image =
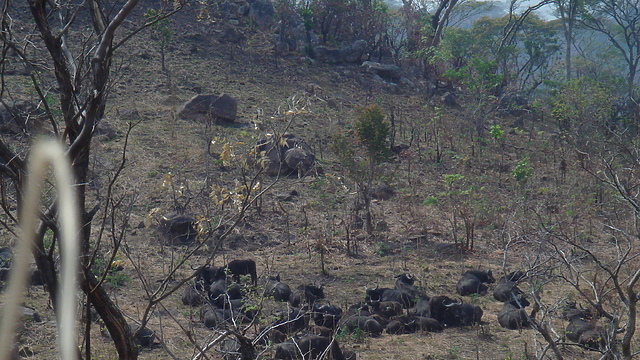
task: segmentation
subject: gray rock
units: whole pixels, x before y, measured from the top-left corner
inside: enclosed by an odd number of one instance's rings
[[[259,26],[264,27],[268,27],[272,25],[275,21],[275,9],[272,2],[268,0],[256,0],[250,4],[249,15]]]
[[[268,136],[257,144],[256,149],[257,164],[262,166],[267,174],[272,176],[281,175],[288,175],[294,173],[299,175],[303,175],[313,168],[315,161],[315,156],[310,146],[300,139],[290,134],[285,134],[280,140],[272,138],[274,136]]]
[[[236,119],[237,113],[237,100],[227,94],[217,95],[207,94],[209,95],[197,95],[193,97],[184,104],[179,111],[178,116],[183,119],[190,120],[202,120],[211,121],[222,120],[228,122],[232,122]]]
[[[364,68],[365,72],[377,75],[386,80],[398,81],[402,78],[401,74],[401,70],[398,66],[390,64],[385,64],[374,62],[368,61],[364,61],[361,66]]]
[[[359,63],[366,50],[367,46],[366,41],[362,40],[356,40],[355,42],[342,48],[341,53],[344,62],[351,63]]]
[[[293,170],[297,170],[299,174],[305,174],[311,170],[315,162],[315,157],[313,153],[302,148],[297,147],[287,150],[285,153],[284,161],[289,168]]]
[[[215,115],[220,119],[231,122],[235,121],[237,114],[237,108],[238,104],[236,99],[226,94],[223,94],[211,104],[211,112]]]
[[[351,44],[340,48],[331,48],[324,46],[316,46],[313,51],[316,59],[321,62],[330,64],[353,63],[359,63],[365,52],[367,44],[364,40],[358,40]]]

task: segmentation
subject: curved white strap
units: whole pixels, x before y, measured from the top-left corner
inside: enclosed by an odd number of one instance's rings
[[[78,267],[79,246],[77,238],[79,230],[78,210],[73,189],[73,175],[62,145],[54,139],[37,143],[33,147],[28,170],[28,181],[22,210],[19,215],[21,230],[21,236],[12,262],[5,303],[2,313],[2,322],[0,328],[0,360],[9,359],[14,348],[16,325],[20,315],[19,309],[28,281],[31,248],[34,242],[38,220],[38,210],[40,206],[41,189],[49,163],[53,166],[58,198],[58,216],[61,229],[60,249],[61,255],[61,283],[59,287],[57,310],[58,334],[60,358],[64,360],[76,359],[77,353],[75,324],[76,318],[76,282]]]

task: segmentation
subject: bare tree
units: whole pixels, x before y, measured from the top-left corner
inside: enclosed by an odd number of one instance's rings
[[[21,134],[0,139],[0,164],[2,198],[0,202],[5,220],[2,225],[9,230],[15,225],[17,212],[21,211],[25,170],[25,158],[29,150],[29,141],[38,132],[60,139],[68,146],[67,154],[72,164],[81,222],[81,288],[104,322],[113,340],[120,359],[136,359],[138,354],[133,335],[124,316],[100,284],[104,279],[97,279],[92,270],[98,246],[92,245],[92,230],[96,215],[104,206],[106,215],[125,205],[108,191],[101,204],[87,195],[87,187],[92,181],[90,170],[93,137],[96,127],[102,119],[112,83],[112,66],[118,49],[134,35],[153,23],[142,21],[132,29],[122,31],[124,22],[136,9],[138,0],[115,3],[100,0],[51,2],[44,0],[31,0],[26,4],[9,1],[3,1],[0,13],[0,42],[2,54],[0,61],[0,97],[3,106],[11,115]],[[54,305],[58,286],[56,263],[59,228],[56,218],[58,206],[54,196],[41,211],[35,244],[34,257]],[[170,8],[164,9],[154,22],[164,19],[182,8],[184,2],[178,2]],[[31,102],[23,95],[26,82],[31,88],[36,100]],[[110,184],[115,182],[126,160],[123,156],[121,165],[115,169],[111,177]],[[85,357],[91,358],[91,347],[86,336]],[[115,252],[119,244],[114,236]],[[43,240],[50,235],[51,242]]]
[[[639,354],[633,339],[636,331],[637,311],[639,298],[638,290],[640,253],[638,248],[640,211],[640,201],[637,189],[640,184],[640,149],[631,141],[618,134],[612,134],[612,141],[603,142],[583,153],[592,155],[583,161],[583,170],[602,184],[613,190],[610,197],[601,199],[597,213],[584,212],[570,219],[562,216],[550,216],[535,205],[528,204],[529,218],[513,222],[519,224],[508,230],[506,250],[510,252],[521,251],[523,268],[527,270],[530,284],[529,293],[535,305],[531,323],[544,339],[537,357],[543,359],[550,348],[556,359],[562,359],[564,355],[556,349],[561,345],[569,345],[599,351],[604,359],[632,359]],[[590,310],[594,317],[590,324],[599,332],[598,345],[586,342],[572,343],[565,340],[565,324],[560,317],[562,307],[568,300],[580,304]],[[556,290],[551,294],[543,290],[552,284]]]
[[[579,12],[583,9],[583,0],[554,0],[553,3],[561,21],[565,43],[565,77],[566,81],[571,80],[572,64],[573,35]]]
[[[636,0],[626,1],[605,0],[596,2],[588,5],[585,12],[581,17],[580,23],[584,26],[588,28],[604,35],[609,41],[622,55],[627,65],[627,79],[628,93],[632,95],[640,59],[640,1]]]

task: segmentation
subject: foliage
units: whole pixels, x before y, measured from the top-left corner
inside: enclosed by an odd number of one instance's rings
[[[534,16],[527,17],[507,42],[505,29],[513,18],[507,16],[500,18],[494,18],[484,17],[476,21],[470,29],[447,28],[444,37],[440,50],[435,51],[435,59],[450,62],[454,70],[447,76],[455,78],[455,71],[477,59],[487,64],[492,63],[494,68],[492,72],[503,77],[502,81],[507,81],[517,89],[530,90],[538,86],[542,80],[551,76],[549,70],[555,55],[560,49],[557,38],[557,26],[549,22],[545,22]],[[477,63],[471,67],[477,68],[482,65]]]
[[[388,158],[390,154],[389,146],[390,126],[389,122],[384,120],[385,117],[381,108],[377,105],[373,105],[368,107],[361,107],[356,110],[358,118],[354,124],[357,138],[368,154],[369,158],[376,162],[380,162]]]
[[[165,61],[165,55],[166,49],[170,42],[173,34],[169,26],[170,24],[170,19],[162,11],[158,11],[154,9],[149,9],[144,15],[144,16],[148,23],[152,24],[151,28],[160,48],[161,56],[161,63],[163,71],[167,72]]]
[[[492,137],[495,141],[499,141],[500,140],[504,137],[505,131],[501,128],[499,124],[492,124],[489,131]]]
[[[611,107],[613,100],[612,91],[601,84],[589,78],[582,77],[570,81],[563,86],[556,94],[552,109],[552,114],[557,121],[560,129],[568,132],[574,135],[581,136],[592,134],[598,128],[603,128],[611,118]]]
[[[356,108],[357,117],[353,125],[353,136],[346,133],[338,133],[333,138],[332,149],[350,178],[357,184],[359,195],[364,203],[366,220],[365,224],[367,232],[371,234],[373,230],[370,206],[372,185],[377,172],[377,165],[389,157],[390,152],[389,148],[390,124],[386,120],[381,108],[377,105],[366,107]],[[355,134],[356,142],[352,141]]]
[[[130,276],[129,276],[122,272],[122,265],[119,264],[122,263],[122,260],[113,261],[110,265],[107,260],[101,258],[97,258],[94,262],[94,266],[90,269],[96,277],[100,278],[104,276],[105,281],[115,288],[123,285],[131,280]]]
[[[529,180],[533,174],[533,169],[529,162],[529,158],[524,158],[517,163],[512,172],[512,174],[517,182],[523,184]]]

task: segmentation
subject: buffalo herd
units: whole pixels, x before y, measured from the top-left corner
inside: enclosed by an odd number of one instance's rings
[[[256,265],[252,259],[232,261],[220,268],[202,266],[194,281],[184,291],[182,301],[185,305],[201,307],[200,318],[205,327],[212,329],[239,323],[250,324],[257,318],[259,305],[249,299],[269,297],[286,305],[267,314],[261,314],[261,319],[269,319],[256,336],[254,343],[258,345],[273,345],[275,359],[315,359],[322,355],[329,359],[355,359],[355,353],[341,349],[336,339],[336,334],[357,334],[374,337],[380,336],[384,332],[391,334],[405,334],[419,332],[440,332],[447,328],[482,324],[483,310],[479,306],[443,295],[428,296],[416,284],[412,275],[405,273],[396,276],[393,288],[380,287],[366,288],[362,301],[352,305],[345,311],[325,298],[323,286],[312,284],[302,284],[293,288],[281,281],[280,275],[266,277],[262,291],[258,293]],[[531,318],[525,308],[530,304],[525,294],[517,285],[527,278],[524,271],[517,271],[504,275],[496,282],[491,271],[470,270],[464,273],[455,286],[459,296],[481,296],[487,293],[489,284],[495,283],[493,297],[504,305],[497,315],[498,323],[504,328],[514,330],[531,326]],[[595,317],[591,312],[579,309],[573,304],[569,304],[563,317],[570,322],[566,330],[566,338],[589,349],[602,349],[603,330],[595,324]],[[250,286],[241,282],[243,276],[250,280]]]

